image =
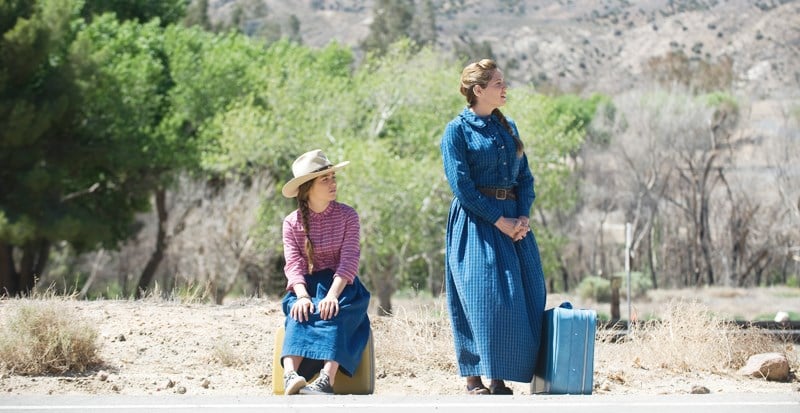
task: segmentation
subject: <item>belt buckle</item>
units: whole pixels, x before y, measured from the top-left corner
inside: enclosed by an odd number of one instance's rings
[[[496,199],[501,200],[506,200],[508,192],[507,189],[501,189],[503,188],[499,189],[496,189],[495,194]]]

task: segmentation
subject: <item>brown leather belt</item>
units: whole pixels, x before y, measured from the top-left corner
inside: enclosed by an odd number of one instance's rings
[[[478,187],[477,188],[478,191],[487,196],[492,197],[499,200],[507,200],[505,199],[516,200],[517,198],[515,188],[508,188],[510,189],[502,188]]]

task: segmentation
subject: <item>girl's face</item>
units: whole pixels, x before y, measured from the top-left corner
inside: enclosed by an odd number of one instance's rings
[[[495,108],[503,106],[506,102],[507,85],[504,80],[501,70],[496,69],[486,87],[476,86],[476,88],[479,88],[478,95],[481,104],[487,105]]]
[[[309,200],[321,202],[332,201],[336,199],[337,186],[335,172],[330,172],[330,173],[316,177],[309,191]]]

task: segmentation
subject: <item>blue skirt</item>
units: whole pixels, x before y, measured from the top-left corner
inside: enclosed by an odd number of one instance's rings
[[[305,276],[306,286],[315,308],[308,321],[298,322],[290,316],[290,310],[297,299],[295,292],[287,292],[282,301],[282,306],[285,316],[285,335],[281,357],[281,364],[284,356],[301,356],[303,360],[297,371],[308,379],[320,370],[325,361],[332,360],[340,364],[339,369],[348,376],[352,376],[359,364],[370,335],[370,323],[367,313],[370,295],[357,276],[352,284],[346,286],[339,297],[339,315],[325,321],[320,317],[319,303],[327,294],[333,282],[334,270],[326,269]]]
[[[464,376],[485,376],[489,378],[525,382],[532,381],[541,337],[543,315],[546,297],[545,283],[538,246],[532,232],[516,243],[490,223],[476,216],[462,206],[458,199],[454,199],[449,213],[446,242],[446,282],[447,300],[453,331],[455,348],[460,374]],[[506,217],[516,217],[517,209],[516,202],[511,200],[489,200],[498,206]]]

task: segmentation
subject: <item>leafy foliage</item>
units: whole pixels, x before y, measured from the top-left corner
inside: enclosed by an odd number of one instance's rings
[[[100,15],[107,12],[113,12],[119,20],[123,21],[130,20],[134,20],[141,23],[145,23],[156,20],[164,26],[179,22],[184,17],[188,5],[191,1],[183,0],[83,0],[85,4],[83,15],[89,20],[96,15]]]
[[[4,190],[0,197],[0,244],[34,250],[37,244],[67,241],[79,252],[101,245],[112,248],[135,233],[134,215],[149,208],[153,192],[171,183],[178,172],[211,179],[248,176],[267,171],[275,183],[264,193],[255,233],[261,248],[280,250],[280,221],[296,206],[278,194],[279,186],[291,177],[290,163],[300,152],[321,147],[333,160],[352,160],[352,165],[341,173],[341,200],[354,206],[362,217],[363,278],[386,300],[397,289],[411,286],[439,291],[443,269],[442,246],[450,193],[442,171],[438,142],[445,124],[465,103],[457,91],[459,65],[403,36],[354,67],[354,51],[334,43],[316,50],[285,39],[266,44],[235,32],[213,34],[197,26],[173,25],[178,20],[149,18],[156,11],[180,14],[182,2],[153,3],[122,0],[102,5],[98,2],[36,2],[33,8],[10,2],[0,5],[22,17],[3,36],[0,109],[3,134],[0,175]],[[570,209],[576,193],[569,159],[579,146],[594,103],[574,97],[563,100],[542,96],[529,89],[516,89],[508,113],[515,114],[537,179],[538,209]],[[543,252],[560,244],[560,234],[543,234]],[[544,257],[548,273],[559,263],[555,256]]]

